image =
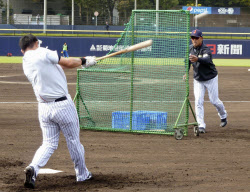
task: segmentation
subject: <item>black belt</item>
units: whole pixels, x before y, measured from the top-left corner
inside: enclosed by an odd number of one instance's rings
[[[68,97],[65,96],[61,97],[55,100],[55,102],[57,102],[67,100],[67,98]]]

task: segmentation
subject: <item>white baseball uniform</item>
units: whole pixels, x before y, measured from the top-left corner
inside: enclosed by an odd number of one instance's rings
[[[46,165],[50,157],[57,148],[59,140],[60,130],[64,134],[70,155],[74,163],[77,181],[83,181],[88,178],[89,172],[85,164],[85,151],[83,146],[80,142],[79,134],[80,132],[78,115],[73,101],[68,93],[67,82],[64,71],[58,63],[59,59],[57,52],[44,48],[40,47],[35,50],[29,50],[25,52],[23,59],[23,69],[25,74],[32,85],[34,92],[39,103],[38,106],[38,114],[43,136],[43,143],[36,152],[30,165],[33,166],[37,175],[40,168]]]
[[[194,86],[195,104],[195,108],[197,121],[200,127],[206,128],[206,125],[204,119],[204,105],[203,107],[204,102],[204,98],[206,90],[207,89],[210,102],[215,106],[217,111],[220,118],[221,119],[225,119],[227,116],[227,114],[224,106],[221,100],[219,99],[218,94],[218,74],[217,76],[210,80],[201,82],[194,79]]]

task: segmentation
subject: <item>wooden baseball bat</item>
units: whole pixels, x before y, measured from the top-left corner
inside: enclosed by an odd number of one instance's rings
[[[139,49],[145,48],[146,47],[151,46],[153,41],[152,40],[149,40],[142,42],[131,46],[125,49],[118,51],[114,53],[112,53],[108,55],[106,55],[96,59],[96,61],[97,61],[111,57],[125,53],[126,53],[138,50]]]

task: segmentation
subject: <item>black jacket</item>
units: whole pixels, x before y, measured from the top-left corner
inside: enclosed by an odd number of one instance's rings
[[[217,76],[218,73],[214,64],[212,60],[212,55],[210,50],[203,42],[202,45],[200,47],[194,48],[193,45],[190,45],[189,50],[189,55],[194,55],[198,57],[198,61],[193,63],[189,60],[189,69],[191,64],[192,64],[194,72],[194,79],[200,81],[206,81],[211,79]]]

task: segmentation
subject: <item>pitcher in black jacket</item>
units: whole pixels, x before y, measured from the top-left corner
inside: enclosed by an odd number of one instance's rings
[[[222,101],[219,99],[218,92],[218,73],[214,64],[212,60],[212,55],[210,49],[203,43],[203,39],[202,32],[197,29],[192,31],[191,36],[192,44],[189,49],[189,69],[192,63],[194,74],[194,86],[195,106],[196,116],[199,127],[200,133],[205,133],[206,125],[204,121],[204,98],[206,90],[207,89],[210,102],[216,107],[219,116],[221,120],[220,126],[222,127],[226,126],[227,122],[227,113],[224,106]]]

